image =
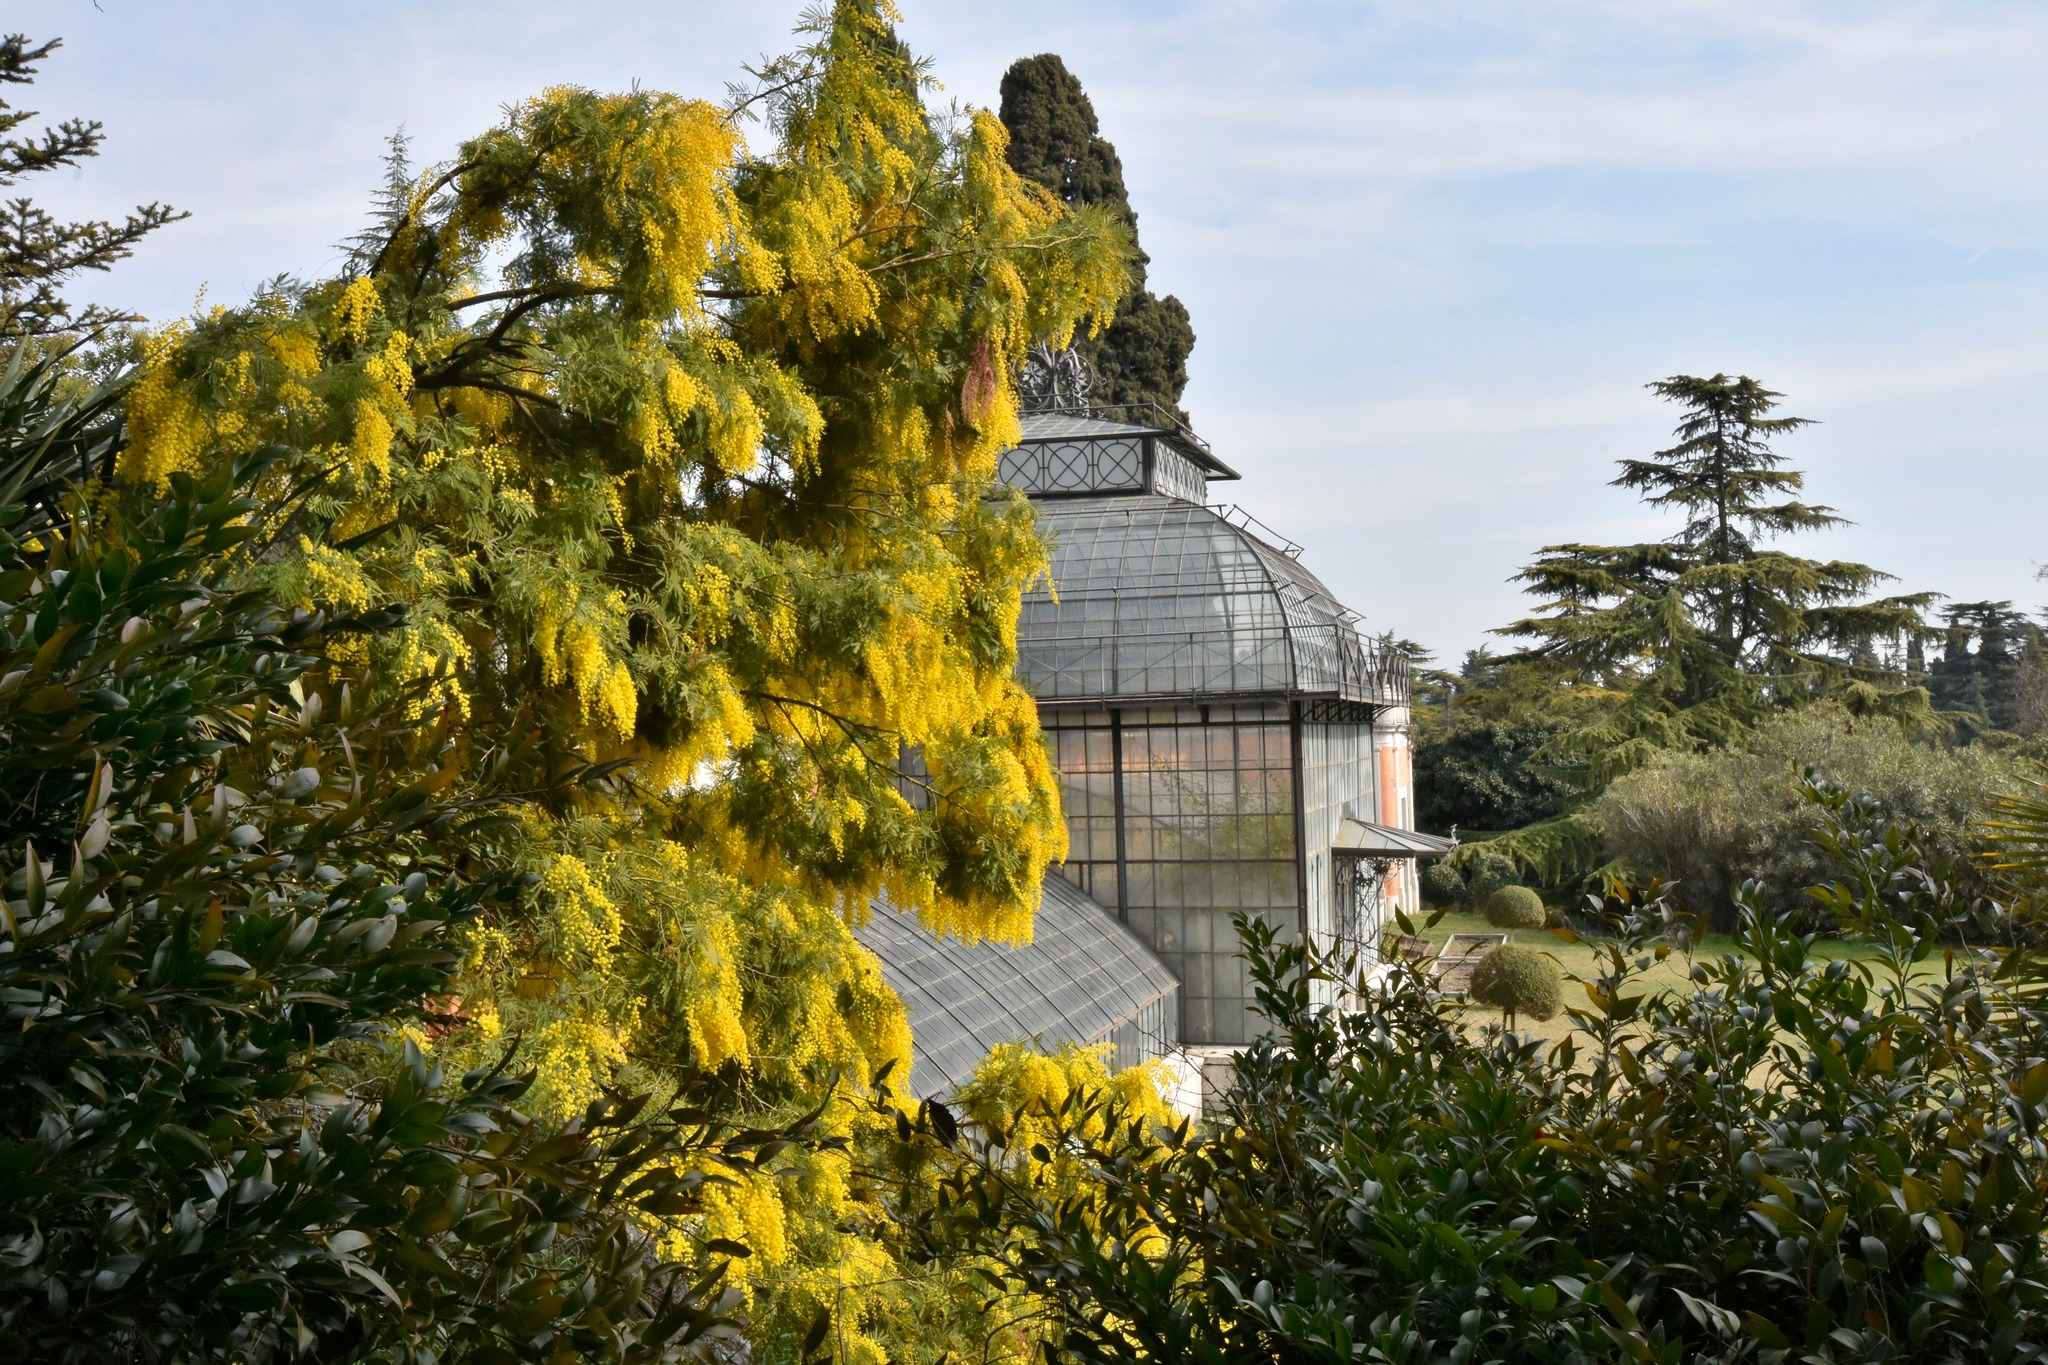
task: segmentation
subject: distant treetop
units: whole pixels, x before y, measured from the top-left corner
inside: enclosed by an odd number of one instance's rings
[[[158,202],[139,207],[120,224],[105,221],[61,222],[23,196],[0,201],[0,340],[73,333],[139,318],[93,306],[76,312],[60,295],[64,281],[83,270],[104,270],[129,255],[144,236],[187,215]],[[0,189],[10,188],[30,174],[71,166],[97,154],[104,135],[100,121],[72,118],[23,138],[8,136],[38,114],[15,108],[0,98]],[[62,44],[54,39],[33,46],[23,34],[0,37],[0,86],[32,84],[38,64]]]
[[[1014,170],[1070,203],[1108,205],[1118,211],[1136,234],[1137,216],[1131,206],[1115,146],[1100,136],[1097,116],[1082,85],[1057,54],[1047,53],[1015,61],[1001,82],[1000,117],[1010,133],[1009,161]],[[1186,307],[1174,296],[1158,297],[1145,287],[1149,258],[1141,249],[1134,265],[1132,289],[1119,303],[1110,326],[1099,336],[1077,335],[1075,346],[1096,372],[1095,401],[1111,404],[1154,402],[1186,421],[1179,402],[1187,382],[1186,361],[1196,339]]]

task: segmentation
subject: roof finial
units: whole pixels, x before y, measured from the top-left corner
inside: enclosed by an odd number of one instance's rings
[[[1041,342],[1032,346],[1018,374],[1017,386],[1023,411],[1030,412],[1087,410],[1095,378],[1086,360],[1071,346],[1055,352],[1047,343]]]

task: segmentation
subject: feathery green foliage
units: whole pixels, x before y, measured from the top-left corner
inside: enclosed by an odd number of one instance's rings
[[[1528,652],[1627,694],[1611,713],[1548,742],[1541,756],[1577,772],[1592,790],[1665,750],[1724,744],[1771,709],[1830,695],[1860,712],[1925,717],[1927,695],[1874,656],[1874,647],[1918,632],[1931,595],[1867,596],[1887,575],[1859,562],[1806,560],[1765,546],[1771,538],[1841,524],[1830,508],[1779,497],[1800,490],[1804,476],[1783,466],[1769,439],[1807,425],[1807,419],[1773,416],[1780,395],[1745,376],[1675,376],[1648,386],[1683,409],[1677,443],[1648,460],[1624,460],[1615,485],[1638,490],[1651,505],[1679,510],[1685,523],[1666,540],[1632,545],[1550,545],[1518,577],[1543,603],[1542,612],[1504,627],[1503,633],[1534,641]]]
[[[1550,754],[1551,743],[1608,717],[1626,697],[1556,660],[1525,655],[1501,658],[1484,649],[1469,652],[1459,670],[1426,670],[1417,675],[1413,713],[1418,826],[1426,829],[1508,833],[1498,856],[1513,854],[1534,874],[1556,885],[1585,871],[1585,842],[1569,814],[1585,797],[1584,775]]]

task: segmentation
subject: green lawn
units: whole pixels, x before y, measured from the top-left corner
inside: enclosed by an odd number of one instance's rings
[[[1584,989],[1570,977],[1590,978],[1600,969],[1593,941],[1568,943],[1545,929],[1509,931],[1510,941],[1549,952],[1566,972],[1565,999],[1568,1008],[1586,1005]],[[1479,913],[1447,912],[1432,925],[1428,922],[1433,912],[1427,912],[1414,921],[1421,936],[1440,946],[1455,933],[1500,933]],[[1674,951],[1664,962],[1656,964],[1635,979],[1655,988],[1688,991],[1694,988],[1688,977],[1689,963],[1685,955]],[[1814,946],[1814,956],[1830,959],[1877,958],[1883,955],[1875,945],[1837,940],[1822,940]],[[1549,1021],[1518,1019],[1518,1031],[1553,1041],[1562,1038],[1573,1028],[1570,1019],[1563,1014]],[[1724,935],[1708,935],[1694,949],[1693,957],[1708,960],[1736,950],[1733,939]],[[1476,1005],[1466,1008],[1466,1019],[1474,1031],[1501,1020],[1498,1010]]]

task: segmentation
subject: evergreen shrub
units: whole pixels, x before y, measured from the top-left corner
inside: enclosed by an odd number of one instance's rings
[[[1534,929],[1543,927],[1547,917],[1547,912],[1538,894],[1530,888],[1519,885],[1509,885],[1498,888],[1485,902],[1484,912],[1490,924],[1501,929]]]
[[[1457,870],[1444,861],[1425,863],[1419,874],[1419,889],[1426,904],[1437,907],[1455,906],[1463,902],[1467,893],[1466,881]]]
[[[1464,876],[1467,888],[1465,899],[1467,905],[1483,908],[1497,889],[1518,881],[1519,870],[1513,860],[1506,854],[1482,844],[1474,844],[1461,849],[1450,860]]]
[[[1814,786],[1806,830],[1827,874],[1814,896],[1832,932],[1866,944],[1864,959],[1828,957],[1744,889],[1731,948],[1693,957],[1694,992],[1666,990],[1652,973],[1679,914],[1662,888],[1607,883],[1584,1009],[1564,1044],[1468,1028],[1463,1006],[1407,971],[1340,1012],[1322,1004],[1331,962],[1262,921],[1240,920],[1248,972],[1270,1027],[1234,1060],[1232,1085],[1205,1125],[1161,1128],[1113,1096],[1048,1095],[1030,1134],[919,1121],[922,1156],[952,1166],[938,1198],[909,1220],[934,1248],[981,1257],[1008,1290],[1037,1295],[1064,1360],[1120,1365],[1257,1360],[1729,1365],[2038,1360],[2048,1326],[2048,1014],[2048,963],[2036,952],[1956,953],[1975,896],[1944,876],[1914,827],[1887,822],[1875,804]],[[2004,895],[2029,943],[2039,943],[2048,858],[2048,787],[1998,805]],[[1017,1180],[1014,1151],[1024,1140],[1079,1166],[1058,1183]]]
[[[1473,972],[1470,993],[1472,1000],[1509,1012],[1543,1020],[1555,1017],[1563,1008],[1563,974],[1556,960],[1541,950],[1510,943],[1495,949],[1478,963]]]
[[[1417,732],[1414,759],[1417,827],[1431,830],[1512,831],[1563,813],[1577,793],[1571,781],[1534,758],[1543,746],[1572,728],[1572,719],[1563,715],[1544,714],[1511,719],[1476,718],[1448,726],[1424,726]],[[1468,678],[1463,687],[1485,686],[1484,680]]]
[[[1985,893],[1972,871],[1972,820],[1994,793],[2015,783],[2014,758],[1980,744],[1954,749],[1912,734],[1886,716],[1856,717],[1837,704],[1817,704],[1770,719],[1729,747],[1707,754],[1671,754],[1617,780],[1589,807],[1589,817],[1599,828],[1603,851],[1639,880],[1663,878],[1680,908],[1708,918],[1718,930],[1732,927],[1735,889],[1754,880],[1764,909],[1816,931],[1824,927],[1806,887],[1832,878],[1828,859],[1804,833],[1812,817],[1802,791],[1805,769],[1861,793],[1886,819],[1913,824],[1930,859],[1953,870],[1964,898]]]

